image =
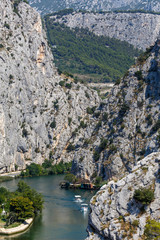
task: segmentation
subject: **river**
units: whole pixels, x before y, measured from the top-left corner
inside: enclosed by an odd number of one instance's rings
[[[79,209],[81,206],[73,201],[75,195],[81,195],[85,202],[85,203],[89,203],[90,199],[96,193],[91,191],[79,190],[68,190],[59,188],[59,183],[63,180],[64,176],[62,175],[55,176],[46,176],[27,178],[23,179],[26,183],[37,191],[43,194],[44,198],[44,208],[41,216],[36,217],[34,222],[32,226],[24,233],[17,236],[7,237],[3,237],[3,239],[8,240],[83,240],[87,235],[86,230],[88,219],[88,214],[84,215]],[[11,191],[15,191],[19,179],[14,179],[14,180],[6,182],[1,183],[0,186],[3,186],[7,188]]]

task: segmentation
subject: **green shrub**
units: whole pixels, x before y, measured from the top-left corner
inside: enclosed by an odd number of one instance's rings
[[[28,131],[24,128],[23,127],[22,133],[22,137],[27,137],[28,135]]]
[[[0,49],[4,47],[3,44],[0,44]]]
[[[72,118],[68,117],[68,124],[70,127],[72,120]]]
[[[56,121],[54,119],[53,121],[50,125],[51,128],[55,128],[56,126]]]
[[[40,152],[40,150],[37,146],[37,148],[35,148],[35,152],[38,153]]]
[[[10,29],[10,25],[6,23],[5,22],[4,27],[7,27],[5,28]]]
[[[98,118],[100,116],[100,112],[95,112],[94,115],[94,117]]]
[[[100,184],[102,181],[102,177],[101,176],[97,176],[95,180],[95,184],[97,185],[101,185]]]
[[[117,152],[117,147],[113,144],[112,143],[109,147],[109,149],[110,153]]]
[[[73,88],[72,87],[72,83],[66,83],[65,87],[69,89]]]
[[[160,132],[159,132],[156,138],[156,140],[159,148],[160,146]]]
[[[45,169],[47,169],[51,167],[52,167],[52,162],[54,161],[45,159],[43,163],[42,162],[42,167]]]
[[[80,123],[80,127],[84,129],[85,128],[87,127],[87,124],[83,122],[85,121],[81,121]]]
[[[104,112],[106,113],[103,113],[102,117],[102,121],[107,121],[108,119],[108,113]]]
[[[142,133],[140,127],[141,126],[136,125],[136,132],[137,134],[141,134]]]
[[[63,85],[64,87],[65,81],[60,81],[59,84],[62,88]]]
[[[102,140],[101,138],[101,142],[99,146],[99,150],[100,152],[104,150],[107,146],[108,142],[108,140],[103,138]]]
[[[153,46],[151,46],[151,47],[146,49],[146,51],[139,56],[137,60],[137,61],[139,64],[143,64],[150,55],[151,50],[152,52]]]
[[[142,80],[143,78],[142,71],[137,71],[136,73],[135,71],[135,76],[136,76],[138,80]]]
[[[29,176],[38,176],[42,175],[42,168],[39,164],[33,163],[32,163],[26,167],[26,170],[29,170],[27,171],[29,174]]]
[[[67,151],[70,152],[75,150],[75,146],[71,143],[70,143],[67,148]]]
[[[132,223],[132,224],[134,227],[138,227],[139,225],[139,221],[138,220],[134,220]]]
[[[119,85],[121,81],[121,80],[122,79],[118,78],[115,83],[115,85]]]
[[[119,112],[119,113],[122,118],[125,114],[130,108],[128,104],[124,103],[121,107],[120,111]]]
[[[152,125],[152,121],[153,123],[152,119],[152,115],[150,113],[146,118],[146,120],[148,124],[148,125]]]
[[[152,132],[157,132],[158,129],[159,131],[160,125],[160,120],[159,118],[152,128]]]
[[[66,163],[61,162],[59,163],[54,165],[49,169],[48,174],[48,175],[57,174],[65,174],[63,173],[71,171],[72,162]]]
[[[91,144],[91,139],[85,139],[84,142],[83,146],[86,147],[90,144]]]
[[[95,111],[96,107],[91,107],[93,108],[87,107],[87,113],[89,114],[93,114]]]
[[[94,172],[91,177],[93,179],[97,177],[97,172]]]
[[[137,201],[143,204],[143,205],[147,205],[151,203],[154,199],[154,194],[153,190],[152,190],[149,188],[141,188],[136,190],[135,190],[133,198]]]
[[[144,234],[146,238],[144,239],[148,240],[153,239],[157,240],[160,239],[160,223],[155,221],[156,220],[149,220],[145,226]]]
[[[98,159],[99,161],[100,155],[99,151],[95,150],[93,156],[94,159],[97,163]]]
[[[97,129],[97,130],[102,126],[102,122],[101,121],[97,121],[99,122],[97,123],[95,129]]]
[[[89,100],[90,97],[87,91],[85,91],[85,95]]]
[[[54,103],[54,109],[56,109],[58,111],[59,108],[58,101],[57,99],[56,101],[54,101],[53,105]]]
[[[66,175],[64,179],[69,182],[71,183],[75,183],[77,180],[76,176],[73,174],[70,173]]]
[[[14,78],[13,75],[10,74],[9,77],[10,81],[11,80]]]

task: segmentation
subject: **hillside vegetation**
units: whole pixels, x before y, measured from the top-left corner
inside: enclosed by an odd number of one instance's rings
[[[51,46],[52,51],[55,61],[56,65],[62,72],[66,71],[81,79],[91,82],[107,82],[116,81],[117,79],[122,77],[127,70],[134,62],[134,58],[140,54],[140,50],[136,49],[131,45],[126,42],[122,42],[118,40],[112,38],[101,36],[97,36],[86,29],[82,29],[76,28],[72,30],[63,24],[55,23],[53,19],[48,14],[45,18],[45,27],[46,25],[48,39]]]

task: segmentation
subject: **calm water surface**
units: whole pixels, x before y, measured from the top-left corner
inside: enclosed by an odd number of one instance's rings
[[[25,178],[24,181],[33,188],[39,192],[43,194],[45,203],[42,215],[37,217],[34,222],[30,229],[26,232],[17,236],[11,237],[4,237],[0,239],[11,240],[83,240],[87,235],[86,231],[88,216],[83,213],[79,211],[80,205],[73,201],[75,195],[81,195],[85,202],[85,203],[89,203],[90,199],[96,193],[94,192],[79,190],[70,190],[60,189],[59,182],[63,181],[64,176],[60,175],[58,176],[46,176],[30,178]],[[8,188],[9,190],[14,191],[16,188],[19,179],[15,179],[9,182],[5,182],[0,185]]]

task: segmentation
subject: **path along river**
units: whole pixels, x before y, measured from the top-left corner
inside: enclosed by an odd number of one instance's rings
[[[67,190],[59,188],[59,182],[63,181],[64,175],[59,175],[57,176],[45,176],[39,177],[25,178],[24,181],[33,188],[39,192],[43,194],[45,203],[44,204],[44,208],[41,216],[38,216],[35,220],[32,226],[24,233],[17,236],[8,237],[4,237],[1,239],[10,240],[83,240],[87,235],[86,230],[88,218],[88,214],[84,215],[79,209],[81,205],[79,205],[73,201],[75,195],[81,195],[85,202],[85,203],[89,203],[90,199],[95,193],[95,192],[79,190]],[[15,179],[8,182],[1,183],[0,186],[6,187],[13,192],[16,189],[19,179]]]

